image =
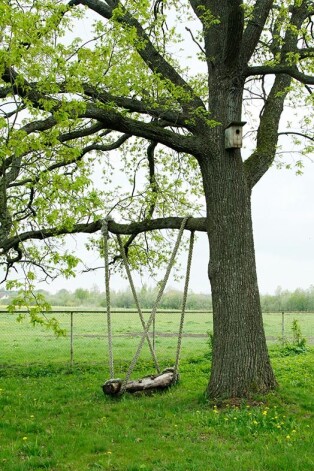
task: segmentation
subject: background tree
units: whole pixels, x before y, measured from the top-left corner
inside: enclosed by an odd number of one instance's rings
[[[57,245],[67,233],[94,233],[100,230],[103,216],[111,214],[119,223],[110,221],[109,232],[127,235],[125,246],[133,267],[140,268],[147,262],[157,267],[167,258],[167,242],[162,250],[153,250],[163,241],[159,230],[179,228],[183,214],[192,213],[187,230],[207,231],[210,249],[209,273],[214,315],[213,359],[208,394],[213,397],[249,395],[253,391],[266,392],[277,385],[269,360],[263,328],[257,281],[251,215],[251,191],[275,160],[280,137],[298,135],[293,147],[302,153],[310,151],[313,140],[311,133],[313,94],[313,1],[288,0],[277,2],[270,0],[188,0],[125,1],[115,0],[21,1],[1,3],[1,100],[0,245],[8,279],[10,269],[18,264],[24,268],[26,281],[31,286],[35,276],[31,266],[40,266],[47,277],[60,272],[71,276],[78,261],[72,253],[61,254]],[[254,146],[250,155],[244,157],[239,148],[225,148],[225,129],[233,122],[241,122],[243,109],[250,120],[250,130]],[[296,132],[297,116],[282,120],[285,103],[308,108]],[[111,186],[117,164],[124,174],[120,188]],[[92,184],[101,171],[103,176],[100,189]],[[206,216],[198,212],[201,192]],[[248,108],[253,99],[256,108]],[[291,139],[279,143],[290,145]],[[108,153],[118,148],[120,153]]]

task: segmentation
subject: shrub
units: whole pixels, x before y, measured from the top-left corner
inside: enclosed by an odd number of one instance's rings
[[[298,320],[294,319],[292,323],[291,332],[292,330],[292,341],[285,339],[281,339],[282,345],[280,352],[283,356],[296,355],[304,353],[307,351],[307,341],[305,337],[303,337],[300,325]]]

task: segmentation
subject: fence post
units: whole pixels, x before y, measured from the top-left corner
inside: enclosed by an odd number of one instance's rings
[[[285,314],[283,310],[282,313],[282,318],[281,329],[281,333],[282,343],[286,342],[285,341]]]
[[[71,369],[73,366],[74,351],[73,346],[73,311],[71,311],[70,316],[70,361]]]

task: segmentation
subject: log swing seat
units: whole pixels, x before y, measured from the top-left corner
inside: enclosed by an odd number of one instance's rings
[[[142,326],[143,330],[139,345],[134,355],[124,379],[114,378],[114,369],[112,339],[111,313],[110,298],[108,241],[109,237],[108,228],[108,219],[103,220],[102,231],[104,242],[105,273],[106,295],[106,303],[108,334],[109,363],[110,379],[106,381],[102,386],[104,394],[114,396],[121,395],[126,392],[132,393],[143,391],[153,391],[164,390],[177,383],[179,376],[178,372],[181,349],[183,329],[190,274],[194,241],[194,231],[191,231],[182,305],[175,362],[173,367],[169,367],[161,371],[156,357],[155,350],[151,342],[149,335],[149,329],[155,320],[157,310],[165,288],[178,250],[188,217],[185,217],[182,222],[175,245],[168,264],[164,278],[161,283],[155,302],[148,320],[145,322],[136,292],[127,258],[120,235],[117,235],[118,242],[121,255]],[[146,340],[156,369],[156,374],[152,374],[136,380],[130,379]]]

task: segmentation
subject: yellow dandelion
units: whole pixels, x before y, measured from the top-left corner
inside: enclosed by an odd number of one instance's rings
[[[111,451],[107,451],[107,454],[110,455],[113,453]]]
[[[292,439],[291,438],[290,435],[287,435],[286,438],[288,440]]]
[[[25,436],[21,439],[23,439],[23,441],[25,441],[29,438]]]
[[[262,415],[266,416],[268,412],[269,411],[265,410],[262,412]]]

